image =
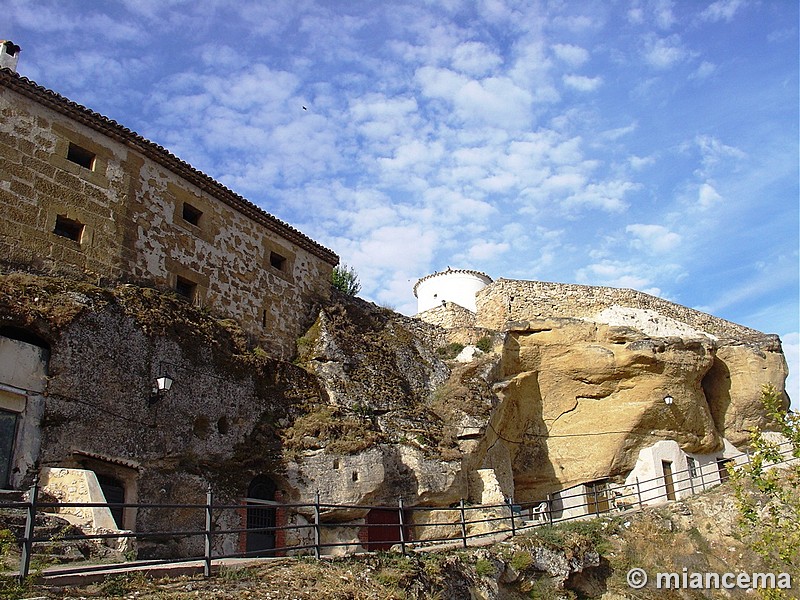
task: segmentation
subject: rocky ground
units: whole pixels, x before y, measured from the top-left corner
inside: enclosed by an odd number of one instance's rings
[[[61,589],[41,587],[17,588],[8,583],[4,598],[141,598],[185,600],[190,598],[287,600],[294,599],[378,600],[393,599],[450,599],[597,598],[604,600],[674,598],[754,598],[753,590],[658,590],[651,584],[640,590],[631,590],[625,576],[635,566],[643,569],[652,576],[658,572],[769,572],[769,568],[740,540],[735,507],[727,483],[703,495],[634,513],[540,528],[487,547],[402,556],[396,552],[317,561],[312,558],[278,559],[257,567],[224,568],[210,580],[198,577],[157,580],[121,575],[88,586]],[[788,597],[798,597],[796,590],[790,590]]]

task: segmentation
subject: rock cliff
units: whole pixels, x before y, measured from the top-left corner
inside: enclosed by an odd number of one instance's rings
[[[462,496],[476,502],[502,500],[503,495],[522,501],[535,501],[554,491],[577,483],[624,475],[633,468],[640,450],[662,439],[675,439],[686,453],[707,454],[722,450],[724,437],[736,445],[746,444],[751,429],[771,427],[759,403],[762,385],[770,383],[782,390],[787,370],[778,338],[748,330],[744,340],[719,337],[650,310],[643,322],[640,314],[613,308],[593,318],[542,318],[507,323],[501,332],[474,328],[444,329],[391,313],[358,300],[341,298],[324,310],[302,345],[301,364],[319,378],[331,404],[368,415],[378,444],[361,454],[347,458],[348,468],[358,463],[369,483],[361,498],[388,501],[400,495],[415,497],[421,503],[446,503]],[[296,457],[297,470],[315,482],[337,477],[320,443],[317,451]],[[441,358],[452,340],[473,344],[486,335],[496,343],[490,353],[477,352],[469,363]],[[348,498],[355,500],[360,493],[349,487]],[[495,484],[494,496],[487,490]]]
[[[605,312],[593,318],[527,316],[494,329],[463,327],[448,329],[403,316],[358,299],[335,295],[299,341],[295,364],[265,357],[232,321],[221,320],[174,297],[130,285],[109,289],[33,275],[9,274],[0,279],[0,333],[14,337],[22,330],[43,340],[50,350],[49,379],[41,424],[41,466],[75,466],[101,461],[130,476],[140,501],[201,501],[209,483],[226,499],[242,498],[254,477],[268,474],[286,499],[309,502],[319,490],[324,501],[365,505],[396,504],[398,496],[413,504],[447,506],[462,498],[475,502],[494,502],[509,494],[519,501],[534,500],[575,483],[625,475],[634,467],[639,451],[661,439],[675,439],[686,452],[709,453],[721,449],[723,437],[741,446],[752,428],[770,426],[759,403],[762,384],[771,383],[782,391],[787,369],[778,338],[749,330],[739,338],[704,331],[697,325],[656,329],[636,320]],[[149,397],[153,379],[166,369],[176,381],[170,394],[153,402]],[[366,511],[355,510],[328,518],[361,518]]]

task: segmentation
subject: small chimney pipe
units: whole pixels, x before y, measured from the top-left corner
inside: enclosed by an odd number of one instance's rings
[[[0,68],[7,68],[15,72],[16,72],[17,65],[21,48],[9,40],[0,40]]]

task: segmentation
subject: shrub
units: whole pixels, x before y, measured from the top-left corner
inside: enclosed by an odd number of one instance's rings
[[[487,353],[491,352],[492,348],[492,340],[490,336],[484,336],[476,343],[476,347],[483,352]]]
[[[438,348],[436,352],[439,357],[446,360],[453,359],[464,349],[465,345],[455,342],[453,342],[445,346]]]

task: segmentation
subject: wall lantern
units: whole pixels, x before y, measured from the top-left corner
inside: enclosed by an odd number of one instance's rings
[[[670,395],[668,395],[664,397],[664,400],[665,404],[670,405],[672,405],[674,401],[673,397]]]
[[[149,399],[149,403],[152,404],[159,400],[161,396],[170,390],[173,383],[173,379],[166,375],[157,378],[155,387],[153,388]]]

